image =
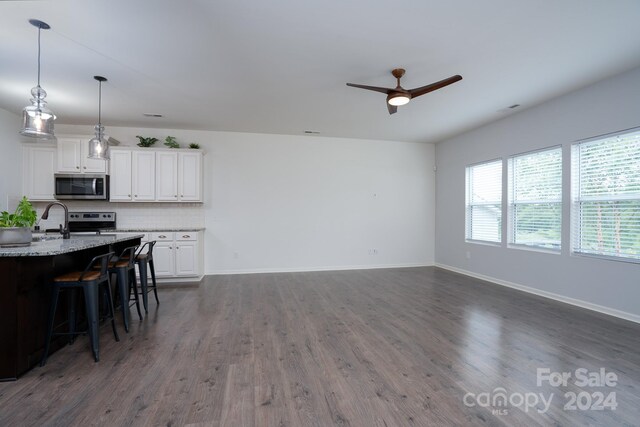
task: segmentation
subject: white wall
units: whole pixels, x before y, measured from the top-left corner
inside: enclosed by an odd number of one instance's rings
[[[9,210],[14,210],[22,191],[21,184],[22,163],[21,158],[21,147],[20,140],[23,138],[18,134],[21,124],[21,117],[0,108],[0,211]]]
[[[111,127],[107,125],[107,133],[127,146],[137,143],[136,135],[153,136],[162,140],[168,135],[176,136],[181,143],[198,142],[205,151],[205,202],[202,207],[205,227],[205,273],[282,271],[397,266],[433,265],[434,259],[434,204],[435,200],[434,145],[425,144],[318,137]],[[87,133],[91,127],[57,125],[56,133]],[[146,208],[151,216],[163,205],[145,206],[136,203],[136,213],[143,215]],[[180,206],[172,203],[171,208],[179,210]],[[369,255],[370,249],[375,249],[377,254]]]
[[[569,214],[570,194],[565,190],[564,199],[562,253],[558,255],[501,247],[465,243],[465,167],[470,164],[546,147],[562,144],[564,161],[563,176],[564,190],[569,188],[569,147],[575,140],[640,126],[640,68],[638,68],[467,133],[436,145],[437,180],[436,189],[436,264],[487,277],[503,284],[529,287],[531,291],[597,309],[640,322],[640,264],[610,261],[569,255]],[[472,258],[467,259],[467,251]]]

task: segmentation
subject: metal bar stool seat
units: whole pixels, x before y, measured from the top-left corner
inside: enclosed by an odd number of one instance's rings
[[[114,307],[111,295],[110,281],[108,271],[108,261],[114,253],[110,252],[106,254],[94,257],[84,270],[69,272],[58,276],[53,279],[51,302],[49,312],[45,348],[40,365],[45,366],[48,356],[52,337],[59,335],[71,335],[70,343],[78,333],[75,329],[76,324],[75,305],[75,293],[76,289],[82,289],[84,294],[87,323],[88,327],[87,332],[90,338],[91,346],[95,361],[99,362],[99,336],[98,332],[99,320],[99,291],[101,286],[106,299],[108,310],[106,320],[110,319],[115,340],[119,341],[114,318]],[[61,290],[70,290],[68,313],[69,332],[54,332],[55,315]],[[97,264],[99,264],[99,271],[92,268]]]

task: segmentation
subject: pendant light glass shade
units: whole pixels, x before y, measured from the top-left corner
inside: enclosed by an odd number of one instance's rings
[[[99,101],[98,120],[98,124],[94,126],[95,136],[89,141],[88,158],[93,159],[108,160],[109,158],[108,140],[104,137],[104,126],[101,125],[101,85],[103,81],[107,81],[107,79],[101,76],[94,76],[94,79],[99,82]]]
[[[88,158],[105,160],[109,160],[108,142],[104,135],[104,126],[99,124],[94,127],[95,132],[95,136],[89,142]]]
[[[28,106],[23,109],[23,126],[19,134],[30,137],[44,139],[55,139],[54,130],[54,121],[56,117],[51,110],[47,107],[47,103],[45,100],[47,93],[40,85],[40,33],[42,29],[50,29],[49,25],[41,21],[33,19],[28,21],[38,28],[38,77],[37,86],[31,89],[31,101],[32,105]]]

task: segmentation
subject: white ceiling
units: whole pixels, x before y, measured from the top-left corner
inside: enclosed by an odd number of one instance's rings
[[[92,76],[101,74],[110,80],[103,85],[103,125],[145,127],[297,134],[309,129],[330,136],[424,142],[435,142],[505,116],[505,107],[521,103],[523,109],[640,65],[640,0],[464,0],[448,1],[406,0],[402,1],[362,0],[109,0],[45,0],[41,1],[0,1],[0,108],[17,113],[28,103],[29,91],[36,83],[37,29],[26,22],[31,18],[43,20],[53,28],[42,32],[42,86],[48,93],[49,107],[58,115],[58,123],[87,124],[89,133],[97,118],[97,83]],[[345,82],[391,87],[396,83],[389,71],[400,66],[408,71],[402,81],[404,88],[417,87],[460,73],[464,80],[411,101],[391,116],[387,113],[384,94],[347,87]],[[163,113],[162,119],[144,118],[143,113]]]

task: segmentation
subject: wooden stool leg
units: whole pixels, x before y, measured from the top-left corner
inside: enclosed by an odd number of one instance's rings
[[[52,336],[54,326],[55,314],[59,293],[59,286],[54,285],[52,289],[51,296],[51,301],[49,313],[45,347],[40,366],[44,366],[46,363],[50,347],[50,343]]]
[[[99,358],[98,311],[98,285],[83,286],[84,292],[87,318],[88,330],[95,361],[98,362]]]
[[[149,262],[150,269],[154,293],[155,298],[158,305],[159,305],[159,301],[157,291],[157,289],[155,271],[153,259],[152,258]]]
[[[144,309],[146,314],[148,311],[148,296],[147,291],[148,293],[147,280],[148,280],[147,273],[147,264],[146,260],[142,261],[142,260],[137,262],[140,274],[140,284],[142,295]]]

